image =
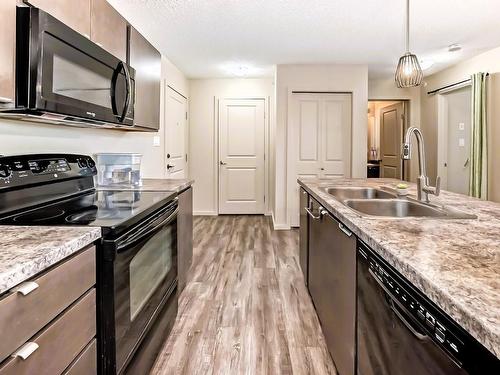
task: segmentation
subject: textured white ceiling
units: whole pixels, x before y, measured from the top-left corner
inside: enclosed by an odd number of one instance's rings
[[[190,78],[227,77],[234,75],[232,67],[243,65],[248,67],[247,76],[271,76],[273,64],[307,63],[329,63],[369,64],[370,78],[388,77],[392,75],[398,58],[404,51],[404,18],[405,0],[148,0],[107,0],[113,5],[138,29]],[[411,5],[411,49],[422,59],[431,59],[437,63],[426,74],[439,70],[458,61],[500,45],[500,0],[412,0]],[[453,54],[447,52],[447,46],[453,43],[459,43],[464,47],[461,52]]]

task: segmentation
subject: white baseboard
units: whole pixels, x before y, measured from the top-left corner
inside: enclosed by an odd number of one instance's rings
[[[193,211],[193,216],[218,216],[218,213],[214,211]]]
[[[285,223],[286,224],[279,224],[275,222],[274,214],[271,214],[272,218],[273,228],[275,230],[290,230],[290,226]]]

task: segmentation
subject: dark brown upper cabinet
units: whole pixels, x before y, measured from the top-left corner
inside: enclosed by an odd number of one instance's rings
[[[91,26],[90,30],[91,40],[124,62],[126,59],[127,43],[127,21],[105,0],[91,0]]]
[[[159,129],[160,117],[160,96],[161,74],[161,54],[135,29],[129,25],[129,47],[127,63],[135,69],[135,96],[134,119],[134,125],[145,130],[154,131]]]
[[[40,9],[50,14],[68,26],[89,38],[91,35],[91,0],[80,0],[76,1],[60,0],[25,0],[24,2]]]

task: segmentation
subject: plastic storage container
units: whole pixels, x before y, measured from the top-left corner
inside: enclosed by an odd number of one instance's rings
[[[142,154],[132,153],[99,153],[95,155],[97,164],[98,174],[98,186],[142,186],[141,172],[140,174]]]

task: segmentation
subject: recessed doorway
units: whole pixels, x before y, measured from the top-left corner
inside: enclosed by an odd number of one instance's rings
[[[405,131],[408,126],[409,101],[405,100],[374,100],[368,102],[367,160],[367,178],[393,178],[403,180],[408,180],[408,171],[401,157],[401,148]]]

